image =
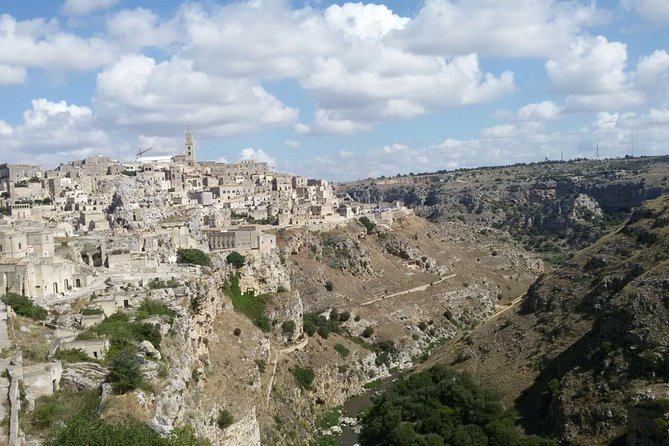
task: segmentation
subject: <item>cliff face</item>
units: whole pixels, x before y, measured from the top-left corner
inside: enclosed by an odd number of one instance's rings
[[[556,435],[568,444],[609,444],[617,439],[631,445],[652,444],[667,444],[669,437],[667,418],[669,409],[669,340],[666,335],[669,322],[668,274],[669,270],[669,196],[664,196],[650,202],[634,214],[628,222],[590,247],[579,252],[562,267],[534,282],[520,308],[478,328],[461,342],[443,350],[432,360],[445,361],[466,370],[504,392],[509,402],[514,401],[528,430]]]
[[[399,178],[367,180],[339,185],[339,191],[365,203],[391,202],[399,200],[414,208],[417,214],[438,222],[451,221],[457,219],[476,225],[493,226],[507,230],[527,247],[539,251],[548,251],[565,248],[583,248],[608,231],[612,224],[624,220],[632,210],[647,200],[655,198],[668,189],[669,164],[664,157],[647,159],[589,161],[496,167]]]

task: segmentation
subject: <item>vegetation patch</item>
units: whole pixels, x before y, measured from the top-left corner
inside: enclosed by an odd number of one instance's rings
[[[220,409],[216,422],[218,427],[222,430],[226,429],[234,423],[234,419],[232,415],[229,411],[225,409]]]
[[[155,278],[148,282],[148,287],[151,289],[159,289],[176,288],[180,286],[180,282],[174,279],[162,280]]]
[[[46,319],[48,312],[45,308],[35,305],[29,297],[13,293],[8,293],[2,298],[2,302],[9,306],[11,306],[16,314],[36,320],[42,320]]]
[[[331,333],[340,333],[341,329],[340,324],[341,324],[340,315],[333,309],[330,314],[329,319],[318,312],[304,313],[303,320],[304,331],[310,336],[313,336],[316,332],[323,338],[327,339]]]
[[[394,383],[380,396],[374,399],[372,408],[364,418],[360,441],[363,446],[384,444],[400,446],[409,445],[448,445],[459,446],[484,445],[548,446],[556,444],[551,440],[535,436],[527,436],[518,431],[514,425],[515,415],[504,408],[497,394],[478,386],[466,375],[454,372],[443,366],[438,366],[426,371],[410,375]]]
[[[127,350],[116,356],[111,362],[107,379],[112,385],[114,393],[119,394],[124,394],[140,387],[144,382],[144,378],[138,363],[131,356]]]
[[[315,378],[314,372],[312,368],[303,368],[296,366],[292,371],[293,376],[297,384],[302,388],[306,390],[310,390],[313,382]]]
[[[189,426],[175,428],[169,436],[164,437],[152,430],[145,424],[131,418],[127,418],[121,423],[116,424],[108,423],[95,416],[82,414],[71,419],[60,429],[46,445],[51,446],[126,446],[131,445],[154,446],[208,446],[212,444],[207,440],[196,436],[193,428]]]
[[[244,266],[246,261],[246,257],[241,254],[235,251],[234,251],[229,254],[226,258],[227,263],[233,266],[238,269]]]
[[[30,426],[29,431],[34,433],[45,434],[53,433],[58,426],[72,418],[73,414],[88,414],[96,411],[99,403],[100,398],[98,392],[94,390],[73,391],[69,390],[58,390],[53,395],[40,397],[35,402],[35,408],[32,412],[26,413],[20,421],[25,427]]]
[[[158,324],[145,323],[141,322],[130,322],[128,314],[120,312],[112,315],[96,326],[91,327],[77,336],[77,340],[86,340],[95,339],[104,336],[110,340],[110,349],[107,353],[107,359],[111,360],[122,351],[127,350],[135,350],[140,341],[147,340],[156,348],[159,349],[162,338]]]
[[[96,359],[90,358],[89,355],[82,350],[78,349],[65,349],[59,348],[55,355],[55,358],[64,362],[72,363],[77,362],[100,362]]]
[[[212,263],[209,255],[202,251],[198,249],[177,249],[177,263],[182,264],[188,264],[204,266],[211,267]]]
[[[376,224],[369,219],[368,217],[364,216],[363,216],[359,218],[359,222],[366,228],[368,234],[371,234],[374,230],[376,228]]]
[[[174,311],[170,309],[168,305],[164,302],[159,300],[149,299],[145,299],[140,306],[137,311],[137,319],[141,320],[146,319],[152,316],[166,316],[169,320],[171,325],[174,315]]]
[[[224,290],[225,294],[229,296],[232,301],[233,307],[235,310],[249,318],[258,328],[265,332],[269,332],[271,328],[271,324],[269,320],[266,316],[266,311],[267,305],[271,298],[269,295],[260,295],[256,296],[252,294],[243,294],[239,286],[239,278],[233,275],[229,282],[225,285]]]
[[[343,345],[341,344],[336,344],[334,347],[335,351],[337,351],[341,356],[345,358],[349,356],[350,352],[350,350]]]

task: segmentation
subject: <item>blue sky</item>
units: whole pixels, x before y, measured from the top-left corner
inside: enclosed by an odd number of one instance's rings
[[[634,133],[634,154],[665,154],[669,130],[669,2],[658,0],[559,1],[551,0],[439,0],[348,3],[328,1],[255,0],[219,2],[92,0],[39,1],[5,0],[0,13],[0,162],[28,162],[49,166],[98,153],[129,161],[139,147],[152,147],[155,155],[179,153],[187,124],[193,128],[198,144],[198,158],[230,161],[253,158],[273,162],[278,170],[335,180],[559,158],[561,150],[568,157],[593,157],[597,143],[603,156],[622,156],[631,153]]]

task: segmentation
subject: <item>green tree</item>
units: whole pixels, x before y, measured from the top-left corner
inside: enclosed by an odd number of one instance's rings
[[[245,257],[236,251],[234,251],[229,254],[226,258],[227,263],[232,265],[236,268],[238,269],[245,265],[246,260]]]
[[[143,384],[143,376],[138,364],[131,356],[129,352],[125,351],[117,355],[110,364],[107,379],[112,385],[114,393],[119,394],[123,394],[134,390]]]
[[[296,326],[295,322],[292,320],[287,320],[282,323],[282,333],[291,337],[293,336],[295,332]]]
[[[204,266],[211,267],[212,263],[210,258],[207,254],[202,251],[198,249],[177,249],[177,263],[182,264],[191,264]]]

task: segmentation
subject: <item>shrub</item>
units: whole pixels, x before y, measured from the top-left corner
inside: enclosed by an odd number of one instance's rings
[[[65,349],[59,348],[55,355],[55,358],[64,362],[96,362],[96,360],[89,357],[89,355],[82,350],[78,349]]]
[[[204,266],[211,267],[212,263],[210,258],[207,254],[202,251],[198,249],[177,249],[177,263],[182,264],[191,264]]]
[[[103,311],[98,308],[86,307],[81,309],[80,314],[85,315],[96,315],[103,314]]]
[[[524,435],[514,427],[514,414],[505,408],[497,394],[477,385],[466,375],[452,371],[442,365],[425,371],[409,375],[391,384],[384,393],[374,398],[372,406],[363,419],[359,444],[366,446],[381,444],[391,444],[399,446],[420,444],[441,445],[446,444],[462,446],[479,445],[555,445],[553,441],[537,437]]]
[[[334,287],[334,285],[332,281],[331,280],[327,280],[325,284],[325,287],[327,291],[333,291]]]
[[[246,260],[244,256],[239,253],[235,251],[232,251],[226,258],[227,263],[232,265],[236,268],[238,269],[245,265]]]
[[[46,446],[124,446],[131,445],[154,446],[212,446],[209,441],[196,436],[193,428],[189,426],[175,428],[169,436],[164,438],[152,430],[145,424],[137,420],[128,417],[120,423],[112,424],[90,414],[80,414],[69,420],[56,434],[50,441],[46,442]]]
[[[117,355],[110,364],[107,379],[112,385],[113,392],[120,395],[136,389],[143,384],[143,375],[137,362],[131,358],[130,352],[125,351]]]
[[[270,331],[271,329],[271,323],[269,319],[265,316],[261,316],[259,317],[258,317],[253,321],[256,326],[262,331],[266,333]]]
[[[303,316],[304,330],[309,336],[313,336],[317,332],[322,337],[326,339],[328,338],[331,332],[338,333],[340,332],[339,317],[329,319],[324,316],[317,313],[316,311],[312,313],[305,313]]]
[[[288,320],[283,322],[281,327],[282,329],[282,333],[291,337],[293,336],[295,332],[296,326],[295,322],[292,320]]]
[[[345,311],[339,314],[339,321],[341,322],[345,322],[349,320],[351,315],[350,316],[350,312],[346,311]]]
[[[241,334],[241,329],[239,328],[235,328],[233,331],[233,335],[239,337]]]
[[[170,324],[174,316],[174,311],[170,309],[168,305],[164,302],[158,300],[150,299],[145,299],[139,307],[137,311],[137,319],[146,319],[152,316],[167,316],[170,320]]]
[[[23,296],[13,293],[8,293],[2,298],[2,302],[12,307],[16,314],[36,320],[45,320],[48,314],[47,310],[39,306],[35,305],[29,297]]]
[[[271,298],[269,295],[263,295],[255,296],[251,294],[242,294],[239,285],[239,277],[233,276],[229,282],[225,285],[224,290],[225,294],[229,296],[232,302],[233,308],[238,312],[243,314],[247,317],[259,328],[264,332],[268,332],[271,327],[270,321],[265,315],[267,305]]]
[[[374,333],[374,329],[372,326],[368,326],[363,330],[362,335],[365,338],[370,338]]]
[[[306,390],[310,390],[315,376],[313,369],[307,368],[295,367],[292,371],[293,376],[297,384],[301,387]]]
[[[346,358],[350,353],[349,349],[347,349],[344,345],[340,344],[336,344],[334,347],[335,351],[337,351],[342,357]]]
[[[363,216],[359,218],[360,223],[366,228],[368,234],[371,234],[374,230],[376,228],[376,224],[369,219],[368,217],[364,216]]]
[[[233,424],[234,420],[234,419],[232,415],[229,411],[225,409],[221,409],[219,412],[216,422],[218,427],[222,430],[226,429],[228,427]]]

